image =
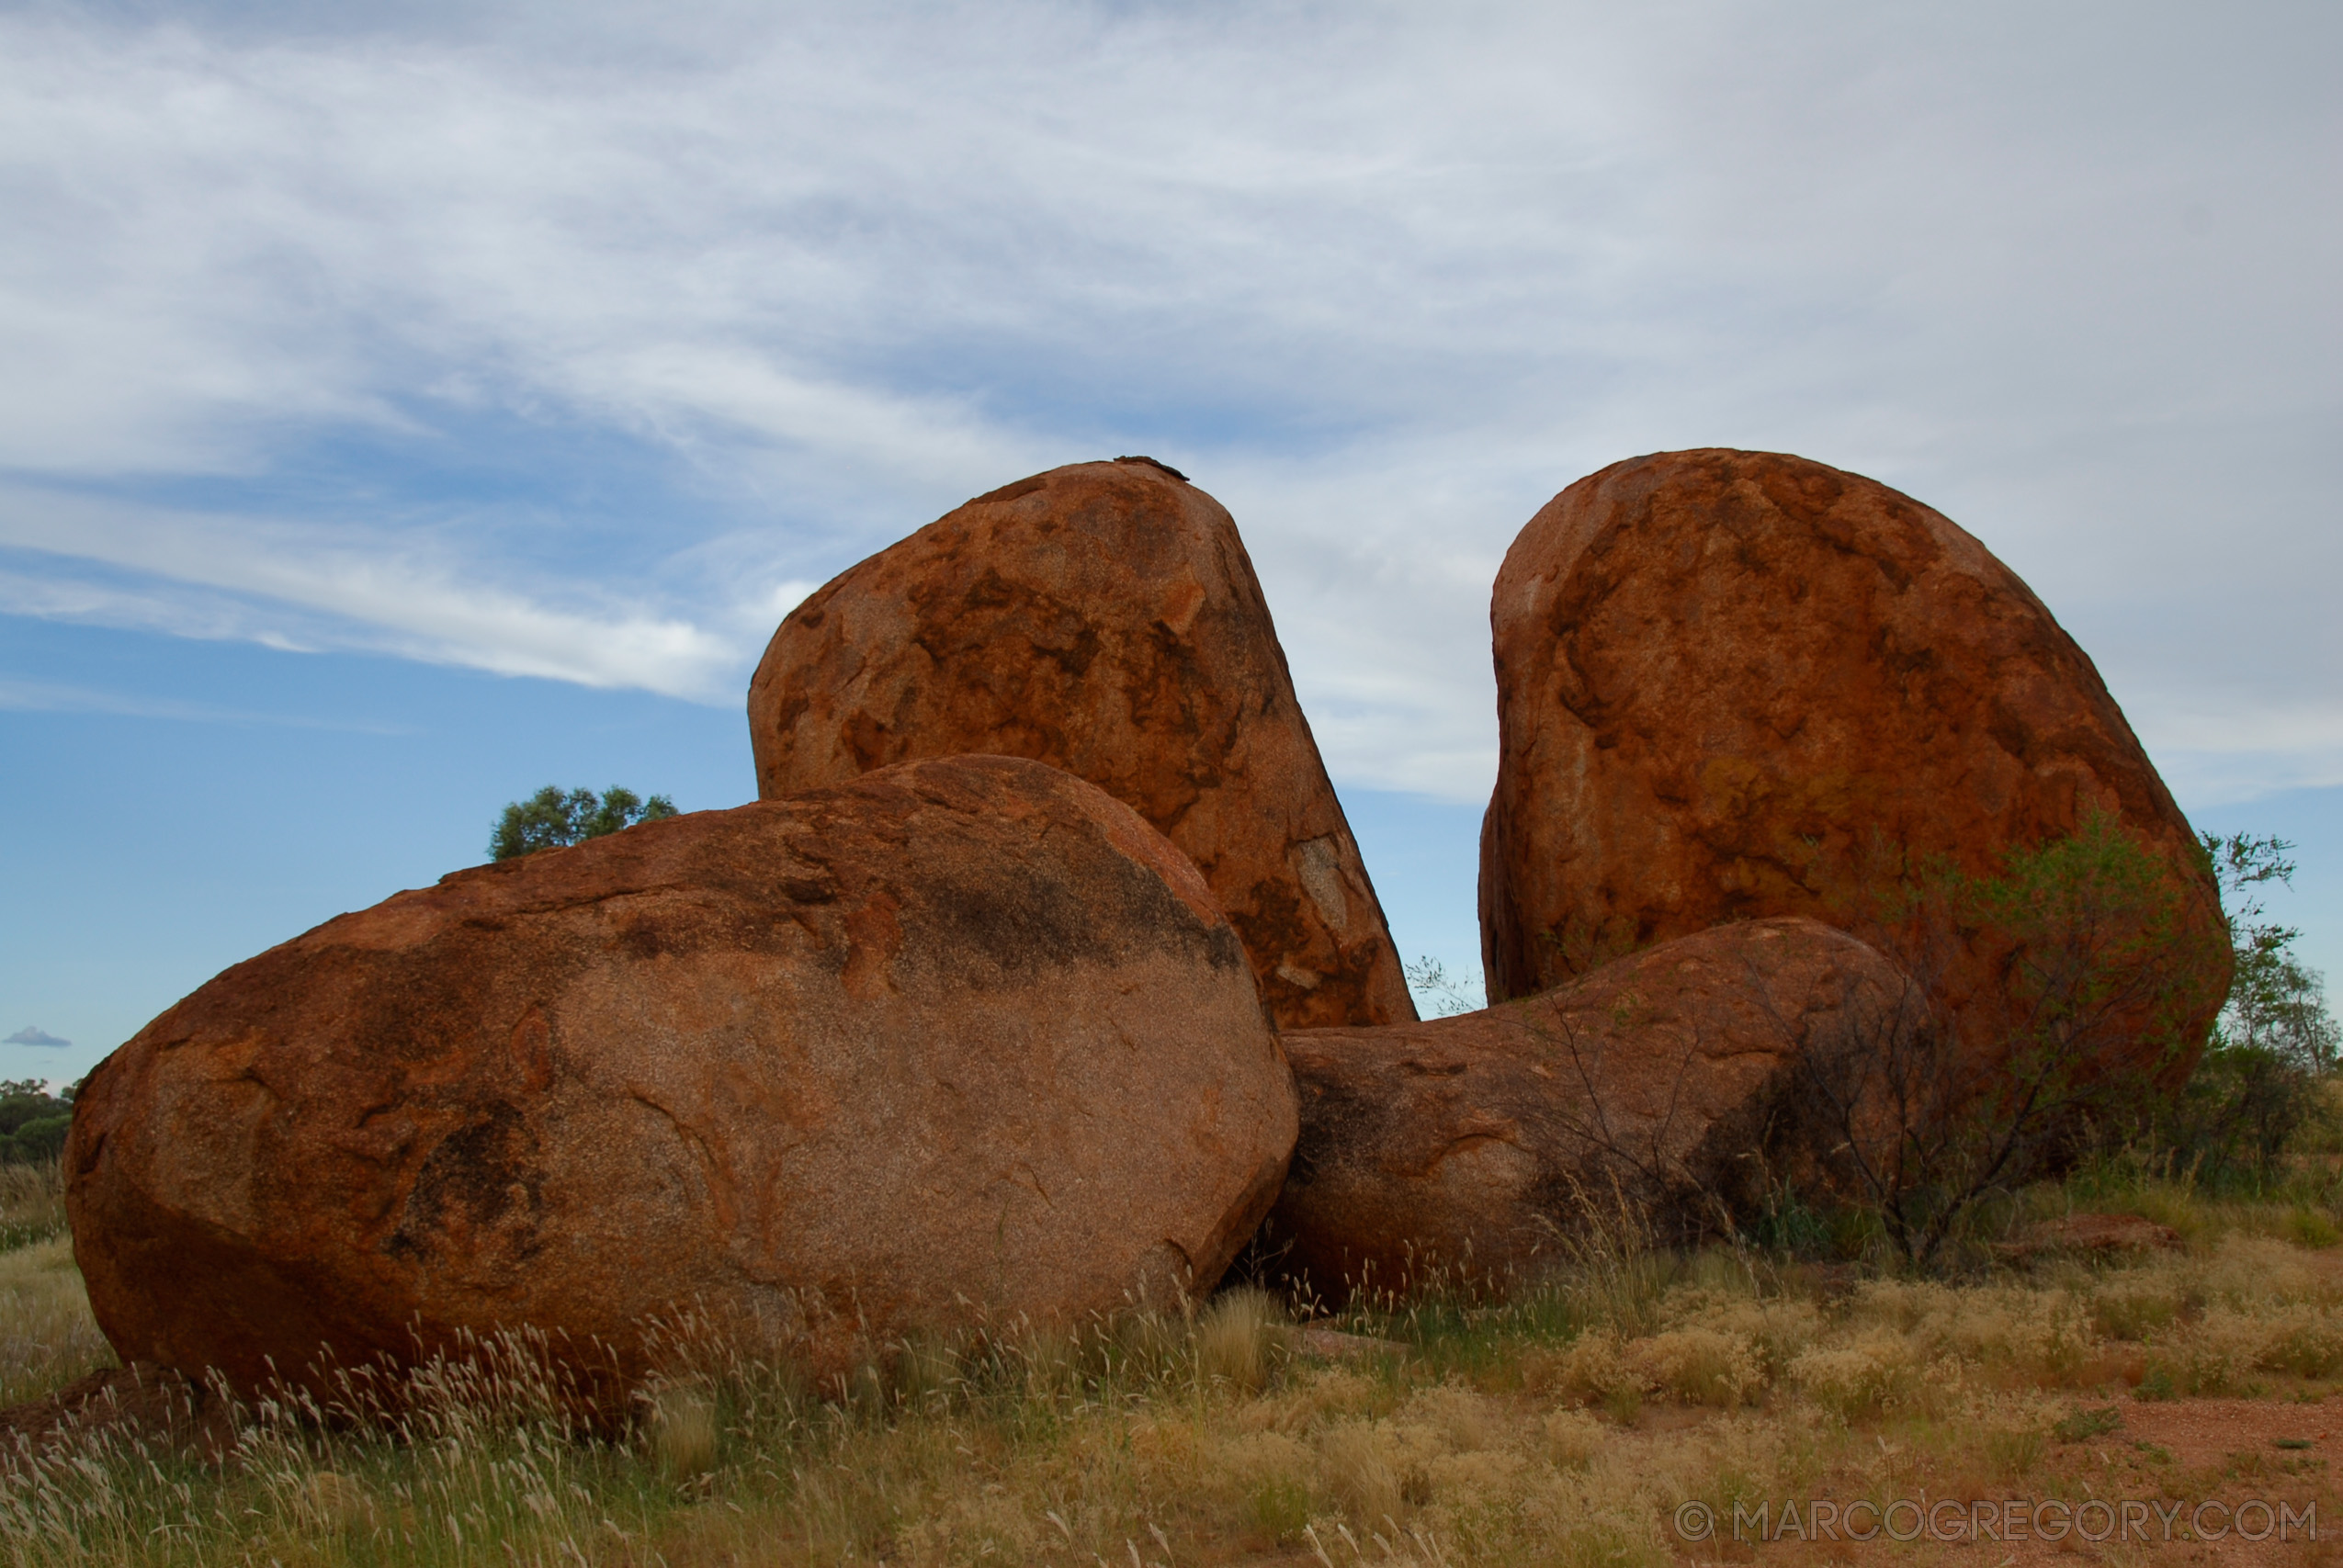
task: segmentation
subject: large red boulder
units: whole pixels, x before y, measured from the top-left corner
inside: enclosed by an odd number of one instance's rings
[[[463,872],[329,923],[221,974],[105,1061],[79,1098],[65,1161],[75,1250],[98,1321],[121,1356],[254,1386],[275,1371],[300,1379],[327,1346],[343,1363],[457,1348],[463,1335],[537,1327],[614,1397],[649,1367],[645,1321],[685,1311],[757,1356],[792,1355],[828,1376],[911,1331],[1064,1322],[1211,1285],[1274,1199],[1296,1131],[1292,1083],[1234,933],[1190,863],[1128,808],[1070,775],[1021,759],[975,757],[900,766],[796,798],[661,820],[583,844]]]
[[[1658,945],[1535,998],[1409,1025],[1288,1032],[1283,1038],[1301,1091],[1301,1140],[1264,1239],[1321,1294],[1338,1299],[1361,1287],[1405,1290],[1430,1277],[1473,1284],[1523,1280],[1590,1238],[1590,1225],[1650,1227],[1665,1241],[1687,1240],[1749,1217],[1772,1181],[1790,1179],[1810,1191],[1834,1152],[1800,1144],[1813,1122],[1787,1100],[1807,1090],[1804,1053],[1839,1051],[1913,1021],[1912,983],[1896,964],[1853,936],[1795,918],[1737,922]]]
[[[775,799],[907,760],[980,751],[1030,757],[1076,773],[1132,807],[1194,859],[1244,942],[1269,1009],[1281,1027],[1387,1022],[1416,1016],[1381,909],[1299,705],[1257,579],[1229,514],[1209,496],[1149,458],[1061,467],[984,494],[833,580],[784,619],[755,673],[747,703],[761,795]]]
[[[2198,1041],[2226,988],[2228,955],[2214,888],[2190,830],[2088,660],[2024,583],[1954,523],[1885,485],[1793,456],[1699,449],[1625,460],[1574,483],[1534,516],[1507,554],[1491,599],[1501,744],[1499,778],[1483,829],[1480,895],[1486,974],[1492,998],[1524,996],[1563,982],[1612,954],[1742,918],[1805,914],[1875,936],[1922,974],[1960,1032],[1981,1049],[2022,1025],[2003,1015],[2013,987],[2011,941],[1948,908],[1915,917],[1901,901],[1954,872],[1975,878],[2002,872],[2008,857],[2102,823],[2159,862],[2175,918],[2167,931],[2176,980],[2160,1029],[2135,1029],[2139,1040]]]

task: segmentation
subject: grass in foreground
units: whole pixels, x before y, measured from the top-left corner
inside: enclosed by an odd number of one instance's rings
[[[986,1346],[912,1345],[835,1401],[816,1400],[786,1373],[702,1345],[646,1396],[627,1432],[595,1435],[567,1419],[560,1385],[523,1340],[412,1376],[395,1418],[359,1378],[344,1403],[375,1420],[319,1421],[320,1411],[266,1405],[242,1412],[229,1461],[217,1466],[120,1432],[75,1438],[45,1457],[19,1452],[0,1477],[0,1561],[17,1563],[567,1563],[1353,1562],[1648,1564],[1721,1553],[1678,1541],[1669,1521],[1687,1499],[1718,1509],[1790,1496],[2281,1495],[2332,1502],[2320,1449],[2189,1447],[2172,1422],[2208,1395],[2243,1399],[2314,1434],[2343,1369],[2343,1255],[2303,1245],[2294,1201],[2220,1207],[2177,1189],[2139,1187],[2133,1205],[2189,1222],[2189,1249],[2117,1267],[2066,1261],[1946,1283],[1790,1264],[1724,1250],[1679,1258],[1623,1246],[1585,1251],[1536,1287],[1493,1303],[1439,1294],[1361,1307],[1333,1325],[1392,1343],[1341,1361],[1314,1358],[1277,1301],[1255,1291],[1227,1292],[1193,1317],[1135,1316],[1077,1335],[1007,1335]],[[59,1384],[102,1353],[60,1237],[0,1253],[0,1374],[14,1399]],[[1927,1555],[1945,1548],[1880,1543],[1866,1550]]]
[[[52,1167],[0,1164],[0,1408],[35,1399],[94,1370],[114,1365],[115,1358],[92,1319],[82,1280],[73,1261],[59,1172]]]

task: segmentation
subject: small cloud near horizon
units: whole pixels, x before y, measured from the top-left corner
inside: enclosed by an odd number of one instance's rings
[[[56,1048],[70,1047],[71,1041],[47,1033],[37,1026],[29,1025],[6,1037],[1,1043]]]

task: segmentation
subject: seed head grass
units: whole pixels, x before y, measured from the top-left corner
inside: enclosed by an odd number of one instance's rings
[[[200,1392],[173,1431],[95,1419],[40,1437],[0,1435],[0,1564],[599,1564],[1307,1562],[1650,1565],[1676,1561],[1673,1509],[1801,1495],[1994,1495],[2071,1486],[2060,1466],[2107,1443],[2143,1393],[2319,1399],[2343,1377],[2343,1255],[2303,1242],[2277,1200],[2265,1212],[2209,1205],[2197,1201],[2182,1250],[2110,1259],[2047,1258],[1938,1279],[1812,1268],[1734,1248],[1672,1254],[1615,1219],[1556,1251],[1545,1274],[1505,1285],[1427,1269],[1406,1295],[1361,1290],[1326,1325],[1355,1337],[1314,1351],[1291,1300],[1259,1286],[1072,1325],[1014,1323],[873,1347],[853,1371],[821,1385],[681,1312],[651,1331],[660,1371],[611,1419],[541,1335],[494,1335],[421,1365],[350,1368],[323,1393],[238,1401],[222,1387]],[[18,1402],[109,1363],[61,1234],[0,1250],[0,1379]]]

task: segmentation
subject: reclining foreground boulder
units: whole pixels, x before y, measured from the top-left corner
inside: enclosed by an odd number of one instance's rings
[[[1948,518],[1875,481],[1793,456],[1701,449],[1631,458],[1577,481],[1537,513],[1510,548],[1491,595],[1501,761],[1482,837],[1480,896],[1485,970],[1493,1000],[1560,986],[1613,953],[1739,919],[1803,914],[1850,929],[1885,947],[1918,976],[1986,1069],[2033,1010],[2011,984],[2011,943],[1989,923],[1894,913],[1932,876],[1999,874],[2008,858],[2106,821],[2160,866],[2172,914],[2153,910],[2172,969],[2162,996],[2100,1031],[2109,1063],[2183,1077],[2228,987],[2230,951],[2215,889],[2194,836],[2088,658],[2017,576]]]
[[[907,760],[979,751],[1032,757],[1086,778],[1137,810],[1194,860],[1245,944],[1273,1017],[1281,1027],[1392,1022],[1416,1017],[1381,908],[1299,705],[1253,569],[1228,513],[1212,498],[1149,458],[1065,466],[989,492],[842,574],[791,611],[773,637],[752,683],[748,709],[761,795],[774,799]]]
[[[333,921],[224,973],[153,1022],[98,1067],[78,1100],[66,1157],[75,1250],[97,1319],[120,1356],[255,1388],[275,1374],[316,1383],[316,1359],[410,1360],[503,1328],[542,1329],[608,1402],[651,1367],[645,1320],[683,1311],[759,1355],[792,1355],[826,1378],[910,1332],[1058,1322],[1210,1287],[1275,1197],[1296,1134],[1293,1087],[1238,941],[1192,863],[1129,809],[1069,774],[1019,759],[975,757],[900,766],[790,799],[663,819],[580,845],[469,870]]]
[[[1770,1178],[1816,1178],[1828,1152],[1783,1145],[1781,1135],[1804,1124],[1783,1101],[1800,1090],[1800,1053],[1908,1021],[1912,983],[1892,961],[1850,935],[1809,919],[1791,918],[1733,923],[1653,947],[1536,998],[1410,1025],[1288,1032],[1283,1038],[1301,1091],[1302,1134],[1265,1240],[1287,1247],[1283,1265],[1331,1300],[1362,1287],[1403,1291],[1427,1275],[1481,1284],[1528,1276],[1591,1224],[1649,1226],[1666,1242],[1692,1236],[1753,1213]]]

